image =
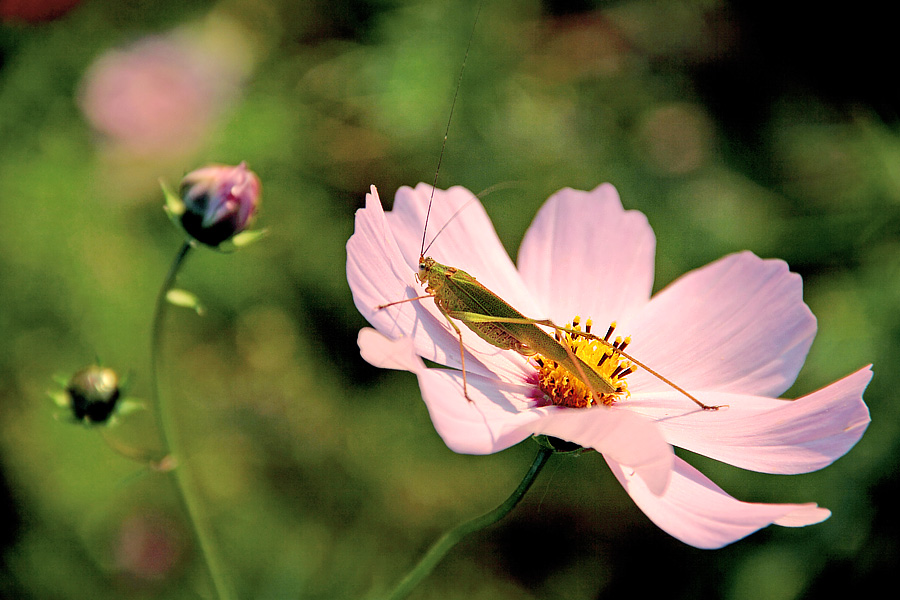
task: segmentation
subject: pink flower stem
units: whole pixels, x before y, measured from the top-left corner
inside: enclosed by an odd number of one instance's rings
[[[452,548],[464,537],[487,527],[497,522],[509,513],[521,500],[527,492],[553,452],[549,448],[541,447],[530,468],[513,493],[499,506],[485,514],[462,524],[444,534],[428,551],[414,568],[404,577],[387,598],[391,600],[399,600],[406,597],[434,568]]]
[[[220,600],[226,600],[232,597],[224,578],[222,564],[216,547],[212,540],[211,526],[208,519],[202,510],[196,483],[183,462],[184,456],[171,411],[165,399],[159,392],[159,363],[162,350],[163,328],[168,303],[167,296],[174,283],[177,275],[192,247],[192,243],[186,240],[181,247],[166,276],[157,296],[153,320],[151,346],[151,394],[156,407],[156,414],[163,446],[164,457],[159,464],[171,465],[170,471],[181,503],[190,523],[213,585],[215,597]]]

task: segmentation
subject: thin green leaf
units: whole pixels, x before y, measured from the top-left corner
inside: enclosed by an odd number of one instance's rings
[[[203,315],[205,311],[197,296],[192,293],[182,289],[170,289],[166,295],[166,299],[170,304],[181,307],[188,308],[195,311],[199,315]]]

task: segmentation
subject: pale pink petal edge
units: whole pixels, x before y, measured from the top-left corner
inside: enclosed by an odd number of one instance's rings
[[[522,277],[551,319],[560,324],[568,322],[576,315],[592,319],[605,328],[612,320],[621,320],[638,311],[649,301],[654,275],[655,237],[645,215],[635,210],[624,210],[617,191],[611,184],[605,183],[588,192],[565,188],[552,195],[541,208],[526,233],[520,247],[517,263]]]
[[[630,409],[657,421],[667,441],[674,445],[744,469],[773,474],[794,474],[811,472],[826,467],[845,454],[860,440],[870,421],[870,415],[862,396],[873,375],[869,365],[821,389],[793,401],[733,394],[710,393],[698,395],[703,402],[726,407],[717,411],[700,411],[691,406],[688,399],[673,392],[642,397],[636,395],[624,404]]]
[[[436,431],[452,451],[465,454],[490,454],[507,448],[532,435],[530,424],[542,417],[540,412],[523,410],[524,387],[508,384],[473,373],[467,373],[468,390],[472,403],[466,400],[462,392],[462,372],[444,369],[428,369],[416,353],[412,341],[408,338],[390,339],[370,328],[360,330],[358,341],[362,357],[375,367],[410,371],[417,376],[422,395]]]
[[[764,396],[778,396],[792,384],[804,362],[816,331],[816,319],[802,299],[802,279],[790,271],[785,261],[759,258],[750,251],[729,255],[684,275],[657,294],[633,320],[619,323],[622,334],[633,336],[630,353],[686,389],[750,394]],[[646,372],[640,370],[629,378],[632,391],[664,390],[666,385]]]
[[[770,504],[742,502],[730,496],[695,469],[677,456],[668,489],[661,497],[651,493],[640,478],[635,477],[630,471],[607,457],[607,462],[616,477],[641,510],[659,527],[684,543],[703,549],[721,548],[771,524],[794,527],[810,525],[823,521],[830,516],[831,512],[812,503],[800,504]]]

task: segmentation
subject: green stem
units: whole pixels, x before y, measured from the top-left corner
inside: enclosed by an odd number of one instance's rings
[[[499,506],[485,514],[462,524],[444,534],[428,551],[420,560],[418,564],[409,572],[388,597],[389,600],[399,600],[406,597],[434,568],[443,558],[461,539],[470,534],[485,528],[497,522],[510,512],[522,499],[553,452],[547,448],[541,447],[530,468],[514,492]]]
[[[231,594],[225,581],[221,560],[213,540],[210,523],[202,510],[196,484],[185,464],[183,451],[170,408],[163,395],[159,394],[159,363],[162,350],[163,329],[168,302],[167,296],[175,281],[177,275],[192,247],[190,241],[185,241],[172,263],[157,296],[152,327],[151,352],[151,393],[156,406],[156,412],[165,456],[163,460],[174,465],[171,471],[179,497],[192,528],[197,542],[213,584],[216,599],[223,600],[231,599]]]

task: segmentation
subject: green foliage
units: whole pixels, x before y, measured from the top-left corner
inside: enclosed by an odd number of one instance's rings
[[[105,434],[59,422],[45,397],[55,373],[72,372],[98,355],[134,375],[133,395],[148,398],[149,324],[155,292],[182,237],[160,210],[159,178],[171,182],[206,162],[248,162],[261,178],[265,199],[255,226],[269,230],[263,241],[235,254],[197,252],[179,277],[206,312],[171,311],[161,393],[171,395],[233,582],[241,597],[367,598],[389,589],[443,530],[495,506],[513,489],[537,448],[531,442],[493,457],[467,457],[450,453],[434,432],[412,376],[377,371],[360,360],[354,336],[365,323],[353,306],[344,276],[345,244],[370,183],[388,200],[397,187],[431,180],[477,3],[251,0],[201,3],[86,1],[61,20],[30,27],[0,25],[0,413],[0,455],[8,525],[0,566],[0,596],[53,598],[196,598],[209,588],[168,480],[111,448],[153,452],[158,443],[151,410],[139,411]],[[886,392],[899,387],[900,289],[900,131],[861,102],[853,110],[815,86],[768,86],[757,110],[740,123],[703,84],[703,73],[724,73],[755,51],[752,33],[724,2],[618,2],[560,16],[566,2],[485,2],[467,61],[438,183],[491,191],[483,200],[511,253],[543,200],[562,186],[590,189],[604,181],[615,183],[627,207],[645,211],[658,237],[657,288],[723,254],[745,249],[786,259],[804,278],[805,297],[818,318],[820,332],[792,395],[803,395],[871,361],[877,374],[866,396],[874,421],[858,447],[824,471],[783,480],[689,457],[727,491],[747,501],[818,502],[834,512],[825,524],[798,530],[770,528],[719,552],[694,551],[659,531],[635,508],[596,454],[555,458],[512,517],[460,545],[414,595],[418,598],[591,598],[664,593],[667,598],[798,598],[852,587],[858,594],[892,574],[898,534],[892,512],[897,501],[900,405]],[[95,132],[78,107],[83,74],[94,59],[112,47],[188,24],[226,22],[244,39],[242,86],[189,151],[136,155],[117,150]],[[761,66],[758,82],[782,82],[784,54]]]

